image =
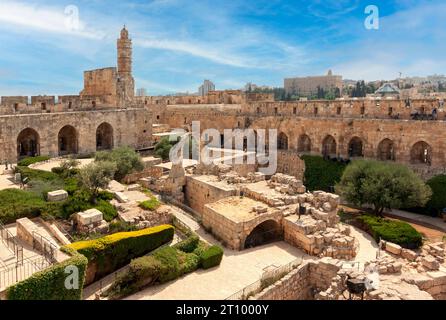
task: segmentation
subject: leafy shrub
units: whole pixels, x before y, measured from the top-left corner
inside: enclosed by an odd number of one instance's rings
[[[66,253],[71,255],[72,257],[62,262],[53,265],[41,271],[34,274],[30,277],[11,286],[7,289],[6,296],[8,300],[82,300],[82,293],[85,277],[85,273],[88,261],[84,256],[72,250],[63,249]],[[79,278],[78,289],[65,288],[65,282],[69,273],[66,273],[67,267],[73,267],[77,267],[79,274]]]
[[[112,272],[130,262],[131,259],[145,254],[172,240],[174,233],[174,228],[168,224],[131,232],[120,232],[97,239],[77,242],[67,245],[68,248],[71,248],[86,256],[89,262],[89,267],[97,268],[93,279],[88,279],[88,283],[96,279],[98,279]]]
[[[112,221],[113,219],[117,217],[118,213],[116,209],[112,204],[107,201],[103,200],[99,200],[97,204],[93,207],[103,213],[103,218],[108,222]]]
[[[304,160],[305,164],[305,176],[304,174],[305,186],[311,191],[318,190],[331,191],[330,188],[340,181],[345,168],[346,164],[338,161],[326,160],[319,156],[302,155],[304,156],[300,157]]]
[[[65,185],[64,186],[64,190],[66,190],[67,191],[69,195],[73,195],[78,189],[79,191],[79,183],[78,179],[73,177],[69,177],[64,180]]]
[[[122,232],[126,232],[133,231],[137,230],[135,225],[132,224],[127,222],[118,220],[119,221],[114,221],[109,224],[109,227],[110,233]]]
[[[91,197],[90,193],[85,190],[78,190],[71,196],[69,198],[62,206],[62,211],[60,217],[66,219],[68,219],[72,214],[76,213],[90,209],[94,207],[90,202]]]
[[[439,175],[434,177],[427,181],[427,185],[432,189],[432,195],[430,199],[424,207],[410,208],[406,208],[407,210],[421,214],[425,214],[433,216],[439,216],[442,212],[445,207],[446,209],[446,175]]]
[[[155,197],[152,196],[150,200],[147,200],[139,203],[139,207],[145,210],[153,211],[157,209],[160,205],[160,204],[159,200]]]
[[[114,179],[120,181],[128,174],[136,171],[140,171],[144,169],[144,165],[139,154],[136,151],[129,147],[120,147],[110,151],[101,151],[96,153],[95,157],[95,161],[104,161],[113,162],[117,165],[117,169],[114,174]]]
[[[47,210],[48,205],[42,197],[30,192],[18,189],[5,189],[0,191],[0,221],[5,224],[15,222],[15,220],[26,217],[30,218],[37,217]]]
[[[171,150],[172,146],[176,144],[176,141],[169,141],[169,138],[162,138],[156,145],[154,149],[154,151],[155,155],[163,159],[164,160],[168,160],[169,158],[170,148]]]
[[[365,214],[355,218],[359,223],[359,227],[372,235],[377,242],[381,239],[398,244],[405,248],[413,249],[421,247],[422,243],[422,235],[408,223],[401,221],[397,221]]]
[[[200,257],[201,261],[201,266],[203,269],[207,269],[211,268],[220,264],[223,256],[223,249],[218,246],[214,245],[203,251]]]
[[[16,164],[19,166],[26,166],[26,167],[32,164],[40,162],[49,160],[51,158],[48,156],[38,156],[34,157],[28,157],[21,160]]]
[[[184,252],[189,253],[193,252],[197,247],[199,243],[200,240],[198,236],[197,235],[193,235],[178,243],[173,246],[174,248]]]

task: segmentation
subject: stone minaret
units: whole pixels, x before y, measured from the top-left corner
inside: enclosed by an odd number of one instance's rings
[[[120,37],[117,41],[118,61],[118,79],[117,88],[118,104],[122,107],[128,106],[128,103],[132,101],[134,97],[134,80],[132,76],[132,42],[129,36],[128,31],[125,27],[121,30]]]

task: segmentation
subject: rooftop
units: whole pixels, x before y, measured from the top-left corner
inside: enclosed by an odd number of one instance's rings
[[[246,197],[233,196],[231,197],[225,198],[210,204],[205,205],[213,210],[231,220],[237,222],[241,222],[248,221],[255,218],[260,215],[252,209],[255,207],[262,207],[267,208],[267,212],[261,214],[269,214],[273,213],[277,211],[277,209],[270,207],[263,203]]]

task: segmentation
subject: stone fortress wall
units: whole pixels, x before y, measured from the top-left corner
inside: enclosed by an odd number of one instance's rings
[[[152,146],[152,116],[149,109],[144,106],[144,102],[134,98],[134,82],[131,72],[132,68],[131,41],[128,36],[128,31],[124,28],[117,43],[118,52],[117,67],[103,68],[84,72],[84,87],[79,95],[53,96],[4,96],[0,98],[0,161],[6,161],[13,163],[23,157],[40,155],[61,156],[72,154],[87,154],[100,150],[105,150],[120,146],[130,146],[136,149],[143,149]]]
[[[265,129],[274,128],[278,129],[279,139],[284,143],[278,148],[300,154],[313,154],[348,159],[361,157],[386,161],[395,161],[409,165],[423,177],[426,178],[446,171],[446,112],[443,101],[436,99],[417,99],[409,100],[387,99],[356,99],[328,101],[324,100],[285,102],[274,102],[267,96],[243,96],[239,99],[233,99],[233,103],[227,104],[221,93],[221,99],[212,104],[197,103],[190,97],[175,97],[174,101],[167,99],[148,100],[147,105],[154,115],[153,122],[167,124],[172,128],[182,128],[190,130],[192,121],[199,121],[201,131],[212,127],[223,133],[224,129],[240,128]],[[416,112],[419,116],[416,121],[413,116]],[[194,97],[199,100],[204,97]]]

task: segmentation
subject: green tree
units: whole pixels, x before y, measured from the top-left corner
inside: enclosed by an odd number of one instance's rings
[[[81,186],[88,190],[91,195],[91,203],[96,203],[96,200],[101,189],[105,189],[113,178],[117,170],[117,165],[115,162],[107,161],[95,161],[85,166],[80,170],[79,174],[79,178]]]
[[[429,199],[432,193],[431,189],[411,170],[404,165],[389,163],[367,160],[359,160],[351,163],[345,170],[340,181],[336,187],[336,192],[340,194],[345,200],[352,204],[360,206],[367,204],[373,205],[374,213],[382,217],[383,209],[396,209],[404,207],[409,207],[424,206]]]
[[[169,154],[170,150],[172,147],[176,142],[169,141],[169,138],[165,137],[167,138],[162,138],[156,145],[154,151],[155,149],[155,155],[156,155],[164,160],[168,160],[169,158]]]
[[[121,180],[128,174],[135,171],[140,171],[144,169],[144,165],[139,154],[136,151],[129,147],[120,147],[110,151],[101,151],[96,153],[95,157],[95,161],[104,161],[113,162],[116,164],[117,168],[114,175],[114,179]]]

